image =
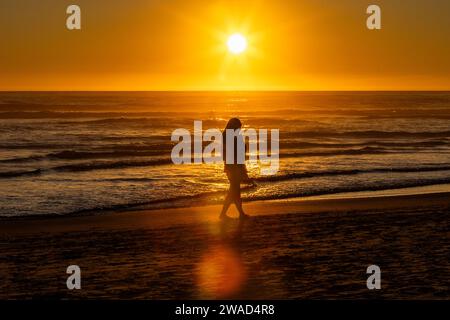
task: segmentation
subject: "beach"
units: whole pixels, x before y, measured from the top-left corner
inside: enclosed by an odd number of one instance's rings
[[[160,319],[229,315],[287,319],[304,316],[309,306],[316,316],[324,310],[337,314],[334,308],[320,306],[334,300],[347,300],[353,310],[354,300],[363,300],[364,316],[381,310],[379,301],[367,304],[366,300],[414,300],[450,300],[450,41],[450,1],[415,1],[410,6],[401,1],[293,1],[120,1],[26,1],[0,0],[0,36],[4,45],[0,51],[0,302],[13,299],[12,312],[35,309],[16,306],[22,300],[38,300],[45,313],[54,310],[41,300],[64,301],[71,303],[60,315],[72,314],[87,300],[109,300],[99,308],[111,311],[125,299],[127,317],[143,303],[146,315]]]
[[[0,225],[0,273],[3,280],[0,285],[0,298],[5,299],[97,299],[235,299],[448,299],[450,295],[448,284],[450,269],[449,257],[450,247],[450,200],[449,193],[351,198],[274,200],[245,203],[244,208],[252,218],[241,223],[236,219],[225,223],[218,221],[219,205],[212,205],[195,207],[103,213],[97,215],[4,219]],[[81,290],[68,290],[66,286],[66,267],[77,264],[81,269]],[[381,290],[368,290],[366,268],[374,264],[381,268]]]

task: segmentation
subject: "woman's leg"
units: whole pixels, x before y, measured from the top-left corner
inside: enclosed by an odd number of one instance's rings
[[[226,197],[225,197],[223,206],[222,211],[220,215],[220,218],[222,218],[226,216],[226,213],[228,209],[232,202],[230,193],[231,187],[230,190],[228,192]]]
[[[230,188],[230,192],[231,190],[233,191],[232,196],[232,203],[233,201],[240,215],[240,217],[245,217],[246,215],[244,211],[243,212],[242,204],[241,193],[240,184],[240,180],[236,180],[238,181],[234,181],[231,185],[234,187]]]
[[[233,177],[229,177],[230,186],[226,197],[224,200],[224,202],[221,214],[220,213],[220,218],[224,218],[229,207],[232,203],[235,203],[237,208],[238,208],[239,213],[241,208],[242,211],[242,207],[239,208],[237,203],[236,205],[236,199],[240,198],[240,182],[236,179],[231,178]]]
[[[241,219],[249,216],[245,214],[245,213],[242,207],[241,191],[240,186],[240,179],[230,179],[230,187],[227,195],[225,199],[220,217],[220,218],[224,218],[229,207],[232,203],[234,203],[239,213]]]

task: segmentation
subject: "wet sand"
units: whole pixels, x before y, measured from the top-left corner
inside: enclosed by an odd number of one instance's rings
[[[215,298],[267,299],[356,299],[377,298],[400,299],[448,299],[450,295],[449,285],[450,273],[450,193],[352,199],[336,199],[265,201],[246,203],[244,207],[252,218],[240,224],[237,219],[223,224],[217,220],[219,206],[113,213],[94,216],[4,220],[0,224],[0,299],[32,298],[180,299]],[[82,289],[70,291],[66,288],[66,267],[73,264],[79,265],[82,273]],[[366,286],[366,268],[374,263],[381,268],[381,290],[368,290]]]

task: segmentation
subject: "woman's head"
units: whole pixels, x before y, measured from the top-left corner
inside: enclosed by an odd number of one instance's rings
[[[242,125],[241,121],[237,118],[231,118],[228,122],[225,129],[232,129],[234,130],[239,129],[243,126]]]

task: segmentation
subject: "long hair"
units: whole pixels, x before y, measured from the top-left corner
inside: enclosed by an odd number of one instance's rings
[[[231,130],[236,130],[241,129],[242,125],[241,121],[237,118],[231,118],[228,122],[222,134],[222,139],[223,145],[222,143],[223,149],[222,153],[224,162],[226,159],[227,140],[226,137],[226,130],[230,129]],[[238,150],[237,146],[238,142],[237,141],[237,137],[234,137],[234,141],[233,141],[229,143],[233,143],[234,147],[234,160],[233,164],[237,164]],[[225,165],[225,166],[230,165],[225,162]]]
[[[230,129],[234,130],[239,129],[243,126],[242,125],[241,121],[237,118],[231,118],[228,122],[225,128],[225,130]]]

